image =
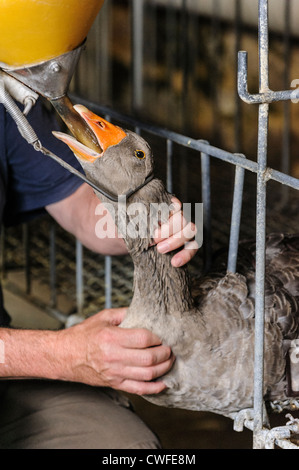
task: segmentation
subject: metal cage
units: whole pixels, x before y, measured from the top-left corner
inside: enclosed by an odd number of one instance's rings
[[[248,92],[248,75],[247,52],[240,51],[234,56],[237,62],[236,105],[234,109],[237,118],[234,122],[234,150],[226,150],[205,140],[200,140],[184,132],[171,130],[164,126],[148,124],[146,120],[141,118],[144,101],[144,61],[145,9],[149,4],[154,10],[166,3],[162,1],[131,0],[130,4],[132,35],[131,39],[132,67],[129,71],[132,85],[129,108],[135,117],[120,111],[115,103],[111,101],[111,67],[107,51],[110,31],[100,26],[109,24],[107,19],[111,13],[109,4],[92,32],[101,42],[103,51],[96,50],[97,61],[94,65],[96,85],[92,88],[97,100],[89,99],[83,75],[91,64],[87,55],[80,67],[72,85],[73,100],[84,104],[97,113],[146,135],[159,143],[158,147],[166,157],[163,161],[164,175],[168,191],[174,192],[174,174],[179,179],[175,158],[178,153],[188,160],[190,151],[199,164],[200,174],[198,184],[200,197],[204,207],[204,237],[202,270],[207,270],[211,261],[214,227],[212,205],[213,177],[210,166],[215,160],[223,162],[233,169],[233,178],[230,221],[228,225],[228,242],[229,250],[227,269],[232,272],[236,270],[242,213],[246,196],[244,180],[249,173],[255,177],[254,187],[256,216],[255,220],[256,254],[256,301],[254,410],[242,410],[235,418],[235,430],[242,430],[244,425],[253,431],[253,448],[298,448],[289,438],[298,430],[297,422],[291,418],[287,426],[271,429],[264,428],[265,409],[263,398],[264,300],[265,256],[265,241],[267,229],[267,193],[270,182],[276,182],[280,186],[279,193],[290,208],[290,190],[295,200],[293,214],[298,215],[296,201],[299,179],[290,174],[289,156],[290,152],[288,137],[290,132],[289,111],[289,101],[297,102],[299,94],[295,87],[291,88],[288,63],[284,75],[285,91],[271,91],[269,84],[270,73],[269,60],[270,51],[269,38],[269,0],[259,0],[257,5],[258,63],[258,91],[254,93]],[[270,105],[281,101],[285,103],[283,110],[284,145],[281,171],[270,167],[268,161],[269,119]],[[249,158],[244,152],[240,153],[240,126],[241,100],[244,114],[252,106],[258,108],[257,143],[257,159]],[[124,259],[121,267],[115,265],[111,257],[97,258],[96,276],[101,276],[104,291],[101,295],[102,306],[116,306],[113,296],[113,273],[124,266],[129,270],[128,283],[124,288],[129,293],[132,276],[130,263]],[[57,279],[56,226],[50,224],[50,238],[45,243],[49,245],[50,292],[50,302],[46,309],[64,323],[70,322],[70,317],[61,313],[57,307]],[[82,246],[76,241],[76,255],[72,259],[76,273],[76,314],[71,316],[72,321],[85,315],[86,295],[86,282],[83,271],[84,255]],[[284,19],[282,40],[285,60],[290,59],[291,13],[291,0],[284,0],[283,5]],[[181,11],[183,23],[192,14],[198,2],[171,1],[173,8],[167,17],[168,25],[173,26],[176,8]],[[235,53],[239,50],[242,25],[242,9],[244,2],[236,0],[231,2],[235,12],[233,23],[235,38]],[[27,275],[27,293],[30,294],[30,257],[28,253],[28,227],[24,227],[21,235],[25,248],[25,264]],[[212,31],[217,32],[219,1],[204,2],[212,7],[206,14],[212,15]],[[8,264],[2,251],[2,273],[8,272]],[[182,83],[187,83],[188,71],[182,67]],[[293,409],[299,404],[295,401],[284,405]],[[4,233],[2,244],[9,244]],[[109,106],[98,105],[102,101],[107,101]],[[215,43],[210,46],[215,50],[220,45]],[[217,79],[213,89],[217,89]],[[218,62],[215,74],[219,68]]]

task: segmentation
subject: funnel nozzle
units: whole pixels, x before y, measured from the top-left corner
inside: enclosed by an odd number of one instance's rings
[[[63,97],[54,100],[50,100],[52,104],[56,111],[60,116],[74,136],[80,142],[93,150],[98,153],[102,153],[102,150],[93,131],[90,129],[84,120],[74,108],[71,101],[67,95],[64,95]]]
[[[66,94],[71,80],[82,51],[85,46],[85,41],[75,49],[52,59],[28,66],[17,68],[11,67],[6,64],[0,62],[0,66],[5,72],[35,91],[36,92],[50,100],[59,98]]]
[[[0,64],[6,73],[32,90],[48,99],[74,136],[82,143],[99,153],[102,151],[93,132],[77,112],[73,108],[73,106],[67,95],[68,88],[82,51],[85,45],[85,41],[80,46],[73,50],[53,59],[33,65],[15,69],[4,64]]]

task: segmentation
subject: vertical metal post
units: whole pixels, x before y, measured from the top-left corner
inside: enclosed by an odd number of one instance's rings
[[[177,29],[177,18],[175,9],[170,6],[167,6],[166,15],[166,38],[165,45],[166,57],[167,83],[169,84],[167,88],[168,93],[167,100],[167,104],[172,102],[171,96],[171,92],[172,88],[171,86],[173,74],[176,69],[177,63],[177,43],[174,39]],[[174,116],[172,109],[172,105],[168,104],[167,115],[167,119],[170,124],[177,119],[177,115]]]
[[[144,7],[144,0],[132,0],[132,56],[133,54],[132,63],[132,72],[133,76],[132,81],[132,104],[133,110],[138,110],[142,107],[143,101],[143,23],[144,17],[143,13]]]
[[[242,207],[243,190],[244,182],[245,170],[237,165],[235,172],[234,194],[233,199],[233,203],[231,223],[230,232],[229,249],[228,260],[228,265],[227,267],[228,271],[235,273],[237,264],[238,247],[240,230]]]
[[[220,41],[220,0],[213,0],[212,12],[211,35],[210,41],[212,49],[212,68],[211,73],[213,77],[213,87],[211,101],[212,101],[213,123],[213,137],[216,142],[220,140],[221,136],[221,126],[219,126],[219,89],[221,81],[220,78],[220,59],[219,61],[220,53],[219,49]]]
[[[210,176],[210,156],[202,152],[201,155],[201,164],[202,186],[203,217],[203,221],[204,257],[204,272],[208,271],[211,265],[212,255],[212,245],[211,222],[211,199]]]
[[[235,125],[235,151],[240,152],[242,136],[242,110],[241,101],[238,94],[238,88],[236,85],[236,91],[235,98],[236,102]],[[241,41],[242,11],[241,0],[235,0],[235,47],[236,57],[238,54],[238,52],[241,48]],[[238,76],[238,67],[237,65],[236,76]]]
[[[258,158],[256,222],[256,296],[255,319],[255,346],[254,369],[254,411],[253,448],[260,448],[259,433],[262,429],[263,425],[263,413],[264,409],[263,392],[264,368],[264,328],[265,286],[265,250],[266,228],[266,186],[265,173],[267,166],[268,123],[269,119],[269,104],[261,103],[259,107],[258,138]],[[259,87],[260,93],[264,93],[268,91],[269,87],[269,49],[268,26],[268,0],[259,0]]]
[[[167,171],[166,178],[166,186],[169,193],[172,193],[173,191],[172,169],[173,147],[173,142],[169,139],[167,139],[167,164],[166,173]]]
[[[187,4],[187,0],[182,0],[181,11],[181,21],[182,23],[180,39],[180,55],[182,75],[182,82],[181,105],[181,116],[183,129],[186,130],[187,129],[188,121],[185,119],[188,119],[188,111],[186,114],[186,110],[188,110],[189,105],[188,100],[189,92],[188,94],[189,64],[189,49],[190,45],[189,40],[189,22]],[[183,163],[185,166],[185,160],[183,159]]]
[[[289,174],[290,168],[290,126],[291,128],[290,119],[290,101],[286,100],[283,104],[283,135],[282,156],[281,171],[286,174]],[[291,8],[291,4],[292,0],[285,0],[285,10],[284,14],[285,18],[284,31],[284,56],[286,67],[285,65],[284,78],[284,86],[286,90],[290,85],[290,67],[287,65],[290,64],[290,30]],[[281,188],[282,190],[282,204],[286,203],[288,198],[289,192],[289,188],[283,185]]]
[[[110,26],[112,23],[112,8],[110,2],[104,2],[101,13],[96,20],[94,27],[95,29],[95,38],[94,42],[95,46],[95,61],[92,73],[94,86],[96,87],[95,91],[98,101],[102,100],[108,103],[111,99],[111,65],[109,51]]]

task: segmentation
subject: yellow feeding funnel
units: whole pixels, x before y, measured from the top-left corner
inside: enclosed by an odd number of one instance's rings
[[[46,97],[52,104],[78,140],[98,151],[100,150],[97,141],[83,120],[73,108],[67,94],[68,87],[81,53],[85,39],[97,15],[105,0],[0,0],[0,29],[1,33],[0,46],[0,68],[2,72],[4,85],[11,95],[20,102],[19,97],[22,93],[20,85]],[[14,93],[14,84],[12,83],[15,79],[19,82],[18,91]],[[23,96],[28,95],[26,90]]]
[[[0,50],[0,61],[10,66],[16,67],[34,64],[54,58],[74,49],[84,41],[104,1],[103,0],[0,0],[0,29],[1,33]]]

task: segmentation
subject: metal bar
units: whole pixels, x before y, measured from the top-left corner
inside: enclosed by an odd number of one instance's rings
[[[210,269],[212,258],[212,241],[211,218],[211,198],[210,175],[210,158],[208,154],[201,152],[201,173],[202,191],[203,213],[203,236],[204,242],[203,246],[204,254],[204,272],[206,272]]]
[[[132,106],[133,110],[137,111],[142,107],[143,103],[143,33],[143,23],[144,17],[143,13],[144,9],[144,0],[132,0],[132,54],[133,58],[132,63]]]
[[[265,251],[266,229],[266,181],[264,177],[266,171],[267,165],[268,126],[269,122],[269,104],[263,104],[259,105],[258,140],[258,163],[257,186],[256,225],[256,285],[255,308],[255,343],[254,366],[254,411],[253,448],[260,448],[261,444],[259,438],[259,433],[263,430],[264,415],[264,389],[263,385],[264,379],[264,320],[265,298]],[[259,0],[259,90],[261,94],[268,89],[269,79],[269,56],[268,23],[268,0]]]
[[[189,49],[188,47],[189,23],[187,4],[187,0],[181,0],[181,31],[179,40],[180,52],[180,61],[182,76],[182,91],[180,98],[180,108],[182,124],[184,131],[187,127],[186,116],[185,110],[188,109],[188,101],[189,91],[188,82],[189,84],[188,75],[189,59],[188,55]],[[185,161],[183,158],[180,163],[185,167]]]
[[[298,445],[294,444],[287,439],[277,439],[275,442],[275,443],[279,448],[284,449],[288,449],[286,450],[293,449],[298,449]],[[273,447],[274,449],[274,446]]]
[[[173,149],[173,143],[171,140],[167,139],[167,160],[166,173],[167,171],[166,178],[166,187],[169,193],[171,193],[173,192],[173,188],[172,169]]]
[[[238,88],[236,85],[235,90],[235,108],[236,106],[235,119],[235,151],[238,152],[240,151],[242,131],[242,103],[239,97],[238,92]],[[238,51],[241,49],[242,13],[242,8],[240,0],[235,0],[235,50],[236,56],[238,55]],[[238,66],[237,64],[236,75],[236,80],[238,80]]]
[[[213,75],[211,96],[213,121],[212,128],[213,136],[213,140],[219,141],[220,137],[219,114],[219,86],[221,78],[220,73],[221,66],[219,58],[220,56],[220,10],[220,4],[219,0],[213,0],[212,5],[211,33],[210,40],[211,47],[212,53],[212,61],[211,65],[210,74]]]
[[[259,26],[258,30],[259,50],[259,92],[262,93],[269,91],[269,26],[268,15],[269,17],[268,8],[268,0],[259,0],[259,9],[258,13],[259,17]]]
[[[175,9],[170,6],[167,6],[166,13],[166,39],[165,43],[166,59],[166,77],[167,83],[171,83],[173,75],[177,65],[177,41],[173,41],[173,35],[177,28],[177,18]],[[167,107],[167,119],[170,124],[173,120],[173,119],[177,119],[177,116],[174,116],[170,104]],[[168,88],[167,103],[171,103],[171,99],[169,99],[169,95],[171,91],[170,85]]]
[[[245,171],[242,167],[236,167],[235,174],[234,192],[233,201],[233,205],[231,222],[229,246],[228,263],[227,267],[228,271],[235,273],[237,264],[238,247],[240,230],[242,207],[243,192]]]
[[[93,70],[92,77],[95,72],[98,76],[92,80],[94,81],[98,79],[98,100],[108,101],[111,97],[111,87],[112,83],[111,76],[111,64],[109,60],[109,44],[111,24],[113,23],[111,2],[104,2],[101,12],[96,21],[96,32],[95,37],[96,57],[97,63]]]
[[[95,113],[102,114],[109,113],[111,118],[139,128],[154,135],[170,140],[175,143],[197,151],[202,152],[221,160],[241,167],[254,173],[258,173],[258,166],[257,162],[253,161],[238,154],[235,154],[213,146],[202,140],[193,139],[187,136],[171,131],[167,129],[141,122],[133,118],[124,115],[107,107],[101,106],[77,96],[74,96],[73,99],[94,110]],[[299,179],[293,177],[285,174],[279,171],[267,168],[267,178],[286,185],[297,190],[299,187]]]
[[[279,101],[291,100],[295,100],[299,98],[299,90],[295,89],[279,91],[274,91],[270,90],[267,86],[267,82],[262,83],[262,87],[260,93],[256,94],[250,94],[248,91],[248,55],[246,51],[239,51],[238,56],[238,68],[239,72],[238,77],[238,93],[242,100],[248,104],[254,104],[273,103]]]
[[[280,172],[279,171],[267,168],[265,176],[266,177],[270,180],[270,179],[277,182],[290,187],[297,190],[299,189],[299,179],[285,174]]]
[[[291,105],[290,101],[285,101],[283,104],[283,125],[282,148],[282,153],[281,172],[288,174],[290,170],[290,138],[291,122],[290,109]],[[290,55],[291,51],[290,44],[290,30],[291,10],[291,6],[292,0],[287,0],[284,7],[285,11],[284,12],[284,52],[285,64],[290,64]],[[284,87],[287,88],[290,83],[290,68],[286,65],[284,73]],[[282,204],[285,204],[287,202],[289,194],[289,188],[284,186],[281,187],[282,200]]]
[[[263,393],[264,359],[264,332],[265,280],[265,249],[266,227],[266,182],[264,176],[266,167],[267,153],[267,147],[269,104],[260,105],[259,114],[259,131],[258,154],[259,169],[257,177],[256,236],[256,288],[255,311],[255,364],[254,405],[255,414],[254,427],[254,432],[257,433],[262,430],[263,422]]]

